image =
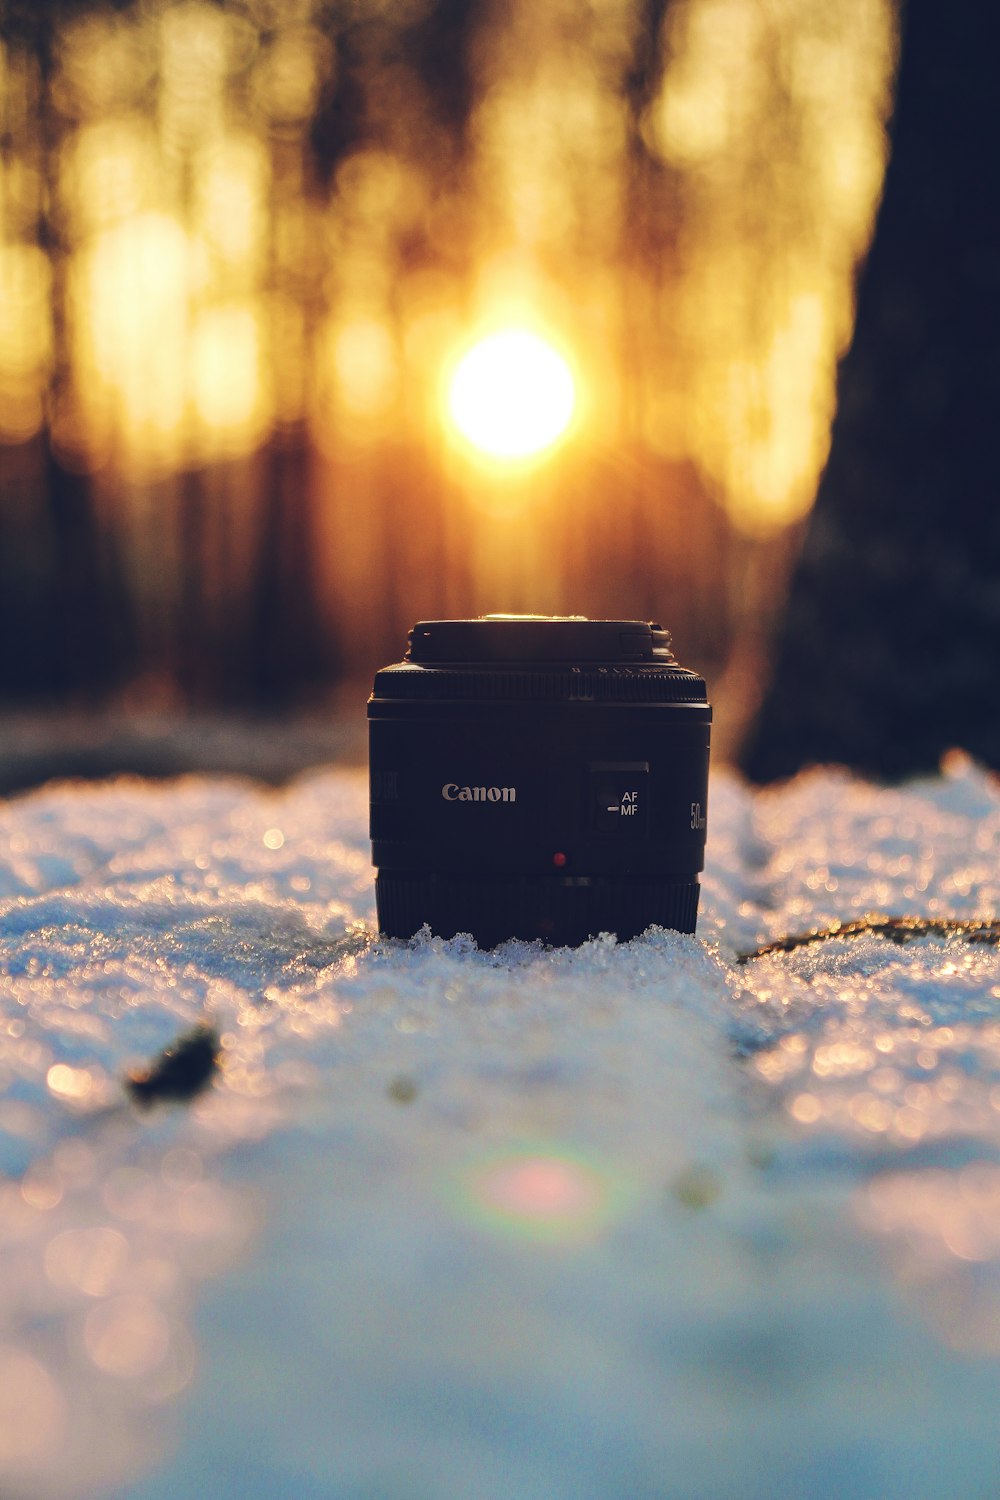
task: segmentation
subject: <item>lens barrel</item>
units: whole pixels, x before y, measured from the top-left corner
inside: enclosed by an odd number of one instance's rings
[[[711,711],[703,678],[677,664],[662,626],[639,621],[592,621],[581,617],[487,616],[478,619],[420,622],[412,628],[405,660],[377,672],[369,705],[371,833],[380,932],[409,938],[425,924],[440,937],[467,931],[485,949],[515,936],[573,947],[604,931],[628,940],[655,924],[693,933],[704,857]]]

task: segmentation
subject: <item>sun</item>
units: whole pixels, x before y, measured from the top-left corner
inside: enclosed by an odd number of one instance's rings
[[[493,459],[515,461],[532,457],[546,450],[568,431],[577,402],[574,378],[566,359],[550,344],[530,330],[511,328],[485,336],[464,355],[453,372],[448,391],[448,412],[460,435],[477,450]]]

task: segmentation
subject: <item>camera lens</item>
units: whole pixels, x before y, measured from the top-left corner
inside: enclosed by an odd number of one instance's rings
[[[420,622],[412,628],[405,660],[377,672],[369,705],[371,829],[379,927],[387,936],[410,937],[426,923],[440,937],[469,932],[484,949],[515,936],[574,946],[605,930],[625,941],[654,924],[694,932],[704,852],[711,711],[703,678],[677,664],[664,628],[641,621],[592,621],[581,617],[487,616],[475,619]]]

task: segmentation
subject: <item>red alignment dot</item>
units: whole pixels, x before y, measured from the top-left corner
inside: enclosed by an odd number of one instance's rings
[[[564,867],[567,862],[567,857],[565,853],[561,852],[555,852],[552,857],[552,862],[555,867],[560,868]]]

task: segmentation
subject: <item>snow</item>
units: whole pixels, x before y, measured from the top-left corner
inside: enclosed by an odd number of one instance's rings
[[[29,1500],[106,1494],[153,1500],[201,1494],[429,1500],[575,1500],[996,1495],[995,1358],[1000,1352],[1000,952],[956,937],[836,939],[738,964],[735,956],[771,939],[871,912],[992,918],[999,908],[1000,787],[976,766],[952,756],[939,778],[885,790],[824,769],[756,794],[727,772],[714,776],[699,937],[655,932],[626,945],[604,937],[575,952],[516,944],[482,955],[466,939],[375,940],[364,777],[338,768],[303,777],[281,792],[221,777],[56,784],[0,805],[0,1493]],[[137,1109],[122,1079],[207,1017],[222,1037],[216,1081],[191,1103]]]

